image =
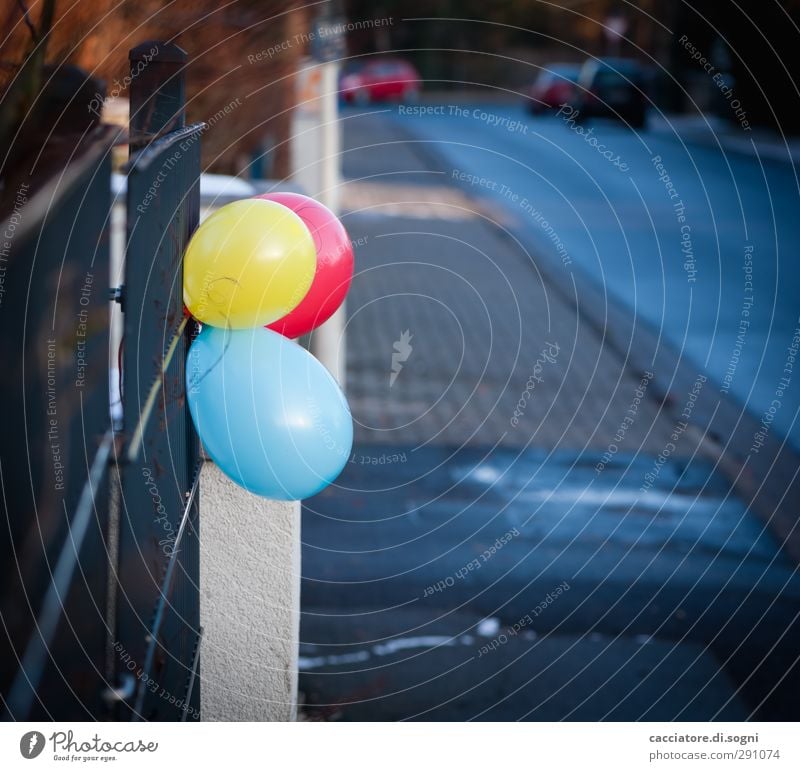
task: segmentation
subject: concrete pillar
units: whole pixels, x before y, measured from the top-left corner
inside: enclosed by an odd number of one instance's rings
[[[300,551],[300,503],[264,500],[233,484],[212,462],[206,462],[202,471],[200,507],[201,535],[200,589],[201,593],[201,623],[204,633],[200,659],[202,719],[216,721],[289,721],[295,718],[297,693],[297,663],[299,639]]]

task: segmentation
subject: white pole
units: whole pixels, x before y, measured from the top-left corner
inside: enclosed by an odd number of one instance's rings
[[[339,212],[340,172],[340,132],[338,118],[338,63],[334,61],[319,64],[321,72],[321,159],[319,200],[338,216]],[[312,333],[311,342],[311,351],[331,373],[344,390],[346,383],[346,371],[345,308],[344,303],[331,318]]]

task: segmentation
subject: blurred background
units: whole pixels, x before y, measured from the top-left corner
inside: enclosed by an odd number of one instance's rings
[[[38,39],[47,31],[47,45],[36,49],[36,64],[73,64],[104,80],[111,96],[130,72],[126,53],[133,43],[156,38],[179,43],[190,55],[188,120],[205,119],[227,104],[230,86],[260,94],[237,113],[242,129],[233,140],[211,132],[203,145],[204,167],[211,171],[284,177],[289,174],[289,113],[295,102],[295,77],[300,59],[310,52],[310,39],[301,39],[272,56],[242,63],[241,51],[264,51],[307,32],[320,11],[348,20],[395,19],[392,24],[358,26],[347,31],[347,54],[340,64],[346,69],[357,68],[377,54],[395,51],[416,68],[428,91],[482,91],[491,96],[524,93],[537,78],[538,68],[554,61],[581,65],[587,57],[618,56],[635,58],[646,71],[647,95],[658,108],[670,113],[705,111],[731,121],[723,96],[678,40],[685,34],[735,89],[752,125],[778,128],[793,133],[800,130],[793,75],[798,63],[795,27],[788,21],[798,10],[797,2],[744,2],[739,13],[731,13],[728,3],[617,2],[609,0],[544,3],[521,0],[491,2],[374,3],[355,0],[312,4],[274,1],[194,4],[153,2],[7,3],[3,11],[4,36],[0,66],[0,88],[10,83]],[[30,102],[38,81],[35,77],[23,84],[15,112],[8,105],[3,119],[6,126],[18,120],[26,98]],[[268,159],[250,168],[253,152],[272,149]],[[399,23],[401,18],[454,20],[447,23]],[[110,114],[125,107],[108,105]]]

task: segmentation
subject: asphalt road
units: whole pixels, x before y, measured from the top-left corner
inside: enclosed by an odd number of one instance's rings
[[[578,465],[571,454],[549,455],[544,452],[390,448],[386,457],[406,457],[407,461],[380,465],[351,462],[338,485],[307,503],[303,516],[303,565],[300,682],[314,717],[335,715],[350,720],[443,719],[636,720],[797,719],[797,651],[800,581],[772,538],[730,493],[727,483],[706,462],[669,462],[652,494],[640,500],[630,490],[630,477],[643,474],[652,460],[611,464],[598,483],[590,458]]]
[[[520,107],[443,105],[439,113],[409,114],[409,108],[389,107],[387,114],[441,157],[449,174],[482,198],[489,199],[526,234],[532,249],[551,254],[554,260],[576,266],[606,290],[611,301],[623,303],[656,328],[672,346],[758,417],[768,411],[776,398],[780,403],[771,420],[772,427],[800,447],[800,426],[796,421],[800,400],[800,381],[784,372],[793,338],[800,325],[797,288],[800,283],[800,186],[794,165],[760,157],[757,144],[750,155],[686,141],[669,130],[634,132],[613,121],[595,121],[581,127],[561,117],[532,118]],[[794,382],[775,394],[785,373]]]
[[[458,114],[399,115],[396,107],[378,115],[345,114],[345,173],[362,186],[348,189],[345,222],[357,246],[357,272],[348,302],[348,384],[358,443],[338,483],[303,505],[300,684],[311,719],[380,720],[798,719],[800,585],[794,564],[722,474],[700,431],[685,432],[662,463],[659,458],[679,417],[654,387],[646,388],[618,455],[602,460],[641,379],[625,357],[609,348],[603,328],[584,322],[581,295],[561,298],[535,266],[541,260],[603,281],[611,303],[625,303],[647,319],[719,389],[743,313],[745,245],[752,244],[752,320],[731,385],[757,411],[770,393],[792,319],[792,296],[782,281],[791,266],[782,248],[779,262],[768,266],[770,210],[758,196],[761,163],[649,134],[634,139],[616,126],[598,124],[596,132],[615,153],[611,162],[558,119],[530,120],[517,110],[492,107]],[[517,426],[509,420],[547,335],[566,347],[531,394]],[[686,223],[678,222],[667,188],[650,160],[660,154],[685,207]],[[391,381],[392,344],[406,328],[416,336],[395,382]],[[771,191],[780,183],[791,200],[791,171],[777,163],[763,163]],[[681,254],[681,226],[689,222],[696,274],[690,277]],[[797,409],[788,387],[774,422]],[[791,234],[796,226],[786,212],[777,232]],[[759,315],[780,302],[772,326]],[[718,191],[703,209],[702,186]],[[723,171],[739,173],[731,194]],[[754,204],[742,216],[738,197]],[[727,245],[709,253],[709,238]]]

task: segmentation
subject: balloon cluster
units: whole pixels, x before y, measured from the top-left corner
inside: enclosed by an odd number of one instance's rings
[[[194,424],[208,454],[225,474],[249,491],[269,498],[296,500],[314,495],[337,478],[350,455],[353,435],[352,421],[346,399],[332,376],[310,353],[290,340],[314,330],[337,310],[347,293],[353,272],[353,248],[343,225],[328,208],[306,196],[291,193],[273,193],[224,205],[196,229],[184,257],[184,301],[189,313],[201,323],[201,330],[190,347],[186,376],[187,399]]]

